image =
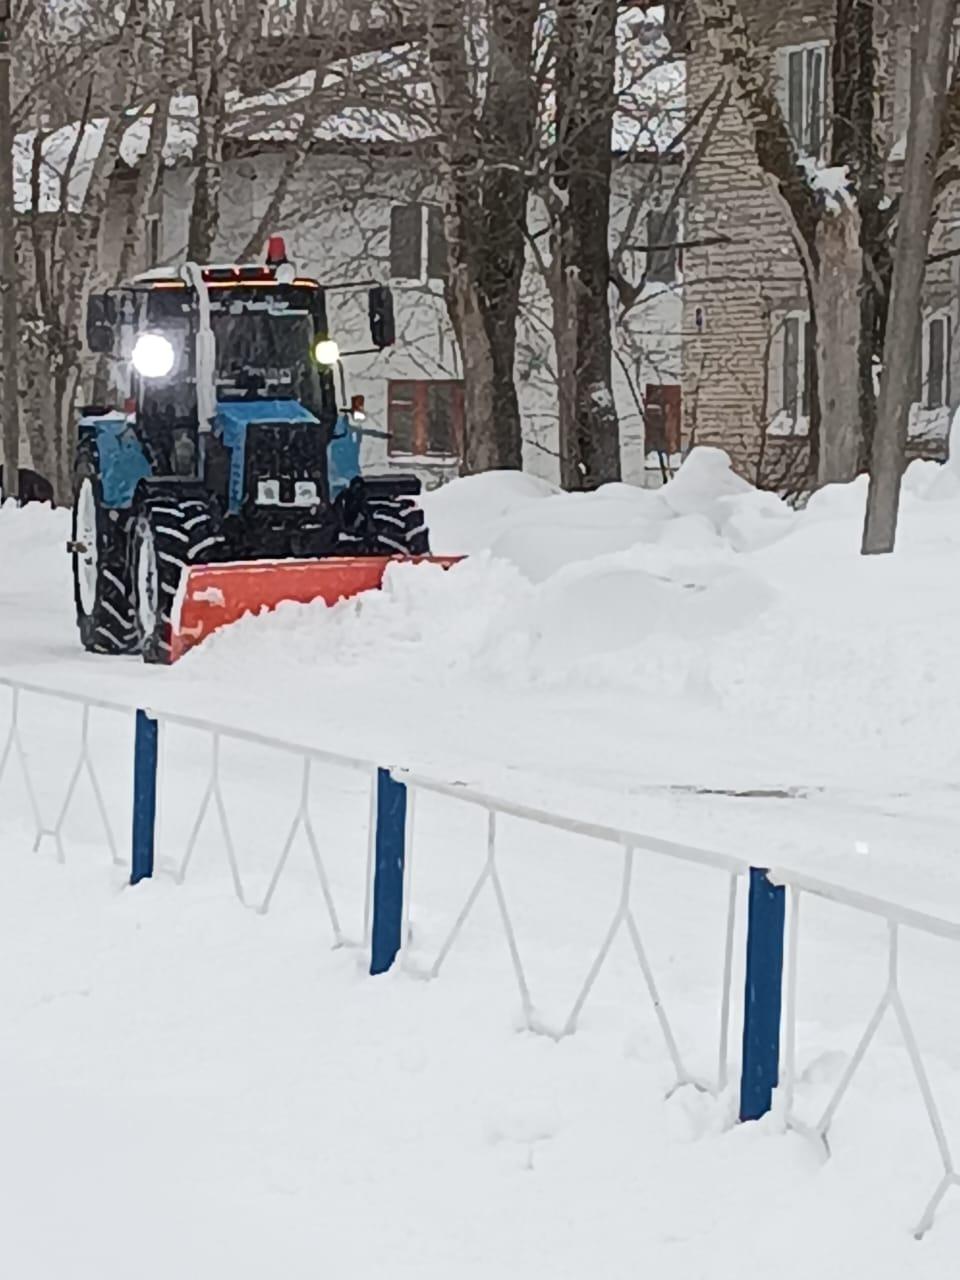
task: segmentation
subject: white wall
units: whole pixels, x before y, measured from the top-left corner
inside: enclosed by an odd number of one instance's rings
[[[460,361],[438,282],[389,281],[389,210],[392,203],[438,198],[430,178],[407,161],[369,161],[310,157],[292,182],[283,212],[272,232],[285,234],[288,252],[300,270],[328,285],[347,284],[355,287],[327,292],[330,329],[344,351],[369,346],[366,287],[370,281],[393,284],[398,334],[397,347],[381,354],[346,359],[347,394],[364,394],[370,425],[387,427],[387,380],[460,378]],[[678,290],[648,287],[623,326],[619,349],[628,374],[614,361],[614,392],[620,417],[624,479],[638,484],[644,481],[643,427],[636,399],[646,382],[679,382],[681,301]],[[531,260],[525,277],[523,314],[518,342],[517,382],[525,433],[525,468],[549,480],[558,479],[555,379],[549,295]],[[213,256],[219,261],[234,261],[266,210],[284,159],[279,154],[229,161],[224,180],[221,239]],[[161,204],[161,250],[164,261],[179,262],[184,257],[191,185],[190,173],[179,168],[165,173]],[[610,241],[618,241],[647,170],[635,165],[617,172]],[[366,438],[364,464],[367,469],[410,468],[410,460],[388,458],[385,440]],[[457,466],[420,458],[415,467],[427,481],[454,474]],[[637,277],[642,269],[642,254],[628,262]],[[641,218],[631,239],[642,241],[644,224]]]

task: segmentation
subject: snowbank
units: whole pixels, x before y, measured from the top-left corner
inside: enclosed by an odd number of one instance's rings
[[[521,474],[497,473],[455,481],[423,498],[437,551],[471,555],[448,574],[425,566],[393,568],[382,591],[339,606],[290,606],[273,617],[250,619],[209,641],[175,672],[175,681],[248,680],[300,704],[349,678],[395,701],[399,688],[423,710],[421,728],[470,713],[477,720],[465,744],[468,751],[513,715],[519,698],[550,696],[552,713],[577,691],[618,707],[614,726],[609,707],[589,710],[594,738],[607,735],[602,747],[582,745],[595,756],[616,755],[615,741],[638,754],[630,723],[677,741],[656,763],[684,783],[722,776],[754,779],[775,772],[782,782],[828,778],[835,766],[852,784],[904,773],[944,776],[945,760],[960,761],[951,722],[960,698],[960,611],[943,584],[956,579],[960,549],[960,504],[942,497],[942,468],[912,466],[904,487],[900,541],[895,557],[866,561],[858,554],[866,481],[826,488],[800,514],[740,479],[717,449],[695,449],[673,482],[654,492],[614,484],[589,495],[564,494]],[[525,724],[520,734],[548,771],[564,753]],[[725,739],[722,753],[705,727],[710,714]]]
[[[773,494],[759,493],[733,471],[726,454],[714,448],[699,448],[691,454],[675,478],[660,490],[648,490],[622,484],[606,485],[593,494],[567,494],[519,473],[499,472],[454,481],[423,498],[435,551],[452,554],[490,550],[494,557],[512,562],[532,581],[543,581],[564,566],[654,543],[666,548],[716,551],[724,544],[738,552],[765,545],[790,531],[795,514]]]

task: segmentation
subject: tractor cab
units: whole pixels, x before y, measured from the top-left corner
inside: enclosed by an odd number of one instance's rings
[[[178,272],[160,267],[137,276],[126,286],[89,298],[86,335],[91,350],[111,356],[122,400],[135,406],[137,430],[154,473],[203,479],[232,515],[248,502],[254,505],[311,505],[329,500],[329,449],[342,413],[338,408],[336,372],[344,383],[339,346],[329,335],[325,290],[316,280],[299,275],[287,258],[282,237],[270,237],[265,264],[186,265]],[[249,436],[262,426],[275,444],[280,426],[289,428],[290,453],[300,460],[286,475],[247,474]],[[395,339],[391,292],[380,286],[369,291],[370,334],[376,350],[390,346]]]
[[[308,408],[329,431],[337,418],[334,372],[340,354],[337,345],[329,339],[324,290],[313,280],[276,281],[274,269],[258,267],[202,268],[202,278],[208,292],[210,328],[215,354],[213,373],[216,401],[296,400]],[[196,413],[196,343],[199,317],[193,290],[182,281],[150,273],[133,281],[135,323],[130,359],[139,404],[148,417],[192,418]]]

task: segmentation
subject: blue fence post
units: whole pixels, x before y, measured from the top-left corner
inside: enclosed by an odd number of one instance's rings
[[[785,912],[785,888],[770,883],[765,869],[752,867],[750,871],[742,1061],[740,1099],[740,1121],[757,1120],[771,1110],[772,1094],[778,1083]]]
[[[378,769],[371,953],[370,974],[376,975],[389,971],[402,944],[403,898],[407,788],[392,777],[388,769]]]
[[[153,874],[154,859],[159,729],[158,721],[143,710],[137,709],[136,716],[131,874],[130,883],[134,885]]]

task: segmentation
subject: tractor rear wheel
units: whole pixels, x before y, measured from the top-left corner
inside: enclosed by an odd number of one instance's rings
[[[137,634],[144,662],[167,665],[171,660],[173,612],[184,571],[193,565],[214,561],[221,557],[225,539],[220,532],[218,513],[205,500],[164,495],[146,500],[138,511],[133,531],[132,554],[134,613]]]
[[[81,641],[86,651],[103,654],[126,654],[137,649],[125,541],[121,530],[112,522],[104,505],[99,474],[99,461],[95,447],[81,444],[75,465],[71,547],[76,615]]]

